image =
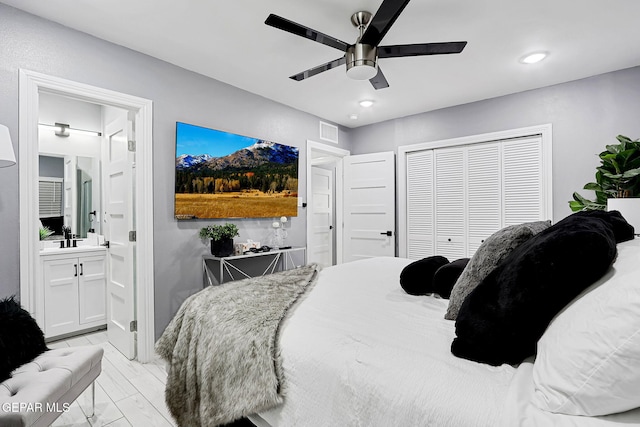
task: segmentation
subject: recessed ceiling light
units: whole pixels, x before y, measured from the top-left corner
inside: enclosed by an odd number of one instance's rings
[[[372,106],[374,102],[375,101],[369,100],[361,100],[359,103],[360,106],[366,108],[368,108]]]
[[[356,120],[358,119],[358,115],[356,114],[350,114],[349,117],[351,120]]]
[[[522,63],[529,64],[533,64],[542,61],[548,55],[547,52],[535,52],[530,54],[526,55],[520,59],[521,64]]]

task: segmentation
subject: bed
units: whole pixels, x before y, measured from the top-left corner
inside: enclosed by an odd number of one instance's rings
[[[402,269],[411,261],[398,258],[375,258],[340,265],[322,270],[314,289],[286,323],[281,336],[282,358],[286,381],[285,404],[260,415],[272,426],[332,425],[357,426],[415,426],[422,425],[445,426],[496,426],[502,412],[499,404],[505,400],[515,369],[508,365],[494,367],[454,357],[449,350],[454,336],[454,323],[443,318],[449,301],[433,297],[417,297],[406,294],[397,282]]]
[[[401,272],[412,261],[399,258],[375,258],[334,266],[315,272],[304,291],[298,292],[279,322],[272,355],[275,362],[273,372],[278,376],[277,397],[270,403],[242,410],[258,427],[319,426],[502,426],[506,427],[552,425],[557,426],[614,427],[640,425],[640,298],[640,238],[617,245],[617,260],[607,274],[585,290],[553,319],[538,345],[538,360],[530,358],[519,364],[493,366],[456,357],[451,352],[451,343],[456,336],[455,322],[444,319],[450,301],[434,295],[413,296],[406,293],[397,282]],[[605,413],[609,410],[617,412],[598,416],[570,415],[583,412]],[[209,425],[207,417],[188,425]]]

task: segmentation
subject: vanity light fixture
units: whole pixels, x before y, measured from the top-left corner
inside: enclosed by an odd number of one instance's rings
[[[62,137],[67,137],[71,134],[79,135],[98,136],[102,136],[101,132],[74,128],[71,128],[69,124],[61,123],[56,122],[54,125],[49,124],[39,123],[39,128],[42,130],[50,129],[54,129],[56,135]]]
[[[360,106],[364,108],[368,108],[372,106],[374,102],[375,101],[369,100],[361,100],[359,103]]]
[[[545,52],[539,51],[541,52],[537,52],[531,53],[526,55],[520,59],[520,62],[526,64],[532,64],[537,63],[545,59],[548,54],[549,53]]]
[[[56,127],[55,134],[57,136],[63,137],[67,137],[70,135],[69,132],[69,126],[68,124],[58,123],[56,121],[55,126]]]
[[[16,164],[16,160],[10,135],[9,129],[4,125],[0,125],[0,167],[6,167],[11,166]]]

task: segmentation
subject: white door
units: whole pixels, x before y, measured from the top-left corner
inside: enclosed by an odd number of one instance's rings
[[[109,243],[107,254],[107,329],[109,341],[124,355],[131,360],[135,357],[135,306],[134,302],[135,286],[133,270],[134,244],[129,241],[129,231],[134,230],[133,215],[133,179],[134,153],[127,150],[131,132],[127,116],[123,115],[107,125],[105,131],[105,144],[103,148],[104,190],[106,211],[104,216],[105,226],[105,238]]]
[[[43,268],[44,288],[44,302],[45,306],[44,315],[44,331],[47,338],[64,334],[78,330],[79,325],[78,312],[78,265],[77,258],[54,258],[45,260],[42,264]]]
[[[104,324],[106,317],[106,298],[105,261],[106,259],[104,255],[80,257],[78,260],[80,272],[78,278],[79,324],[84,325],[98,322]]]
[[[324,266],[329,266],[333,265],[333,237],[334,233],[333,226],[333,172],[313,165],[311,173],[311,186],[312,190],[309,202],[310,210],[310,228],[311,226],[310,240],[308,243],[308,262],[314,262]]]
[[[435,186],[435,254],[443,256],[452,261],[466,256],[466,197],[465,160],[466,154],[464,148],[453,147],[435,150],[434,161],[435,172],[434,176]]]
[[[467,147],[467,216],[467,257],[471,257],[482,243],[491,235],[502,228],[502,186],[500,161],[501,157],[501,150],[499,141],[481,144],[475,144]]]
[[[63,193],[63,222],[65,227],[70,227],[72,233],[76,234],[80,232],[77,227],[77,217],[76,213],[77,209],[77,156],[64,156],[64,170]]]
[[[407,237],[406,254],[407,258],[417,260],[434,255],[434,194],[433,149],[407,153],[406,160],[406,222]]]
[[[393,152],[383,152],[370,154],[349,156],[344,158],[344,262],[379,256],[395,256],[395,165]]]

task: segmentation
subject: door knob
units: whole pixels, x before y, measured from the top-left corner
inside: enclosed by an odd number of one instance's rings
[[[393,235],[392,231],[385,231],[387,232],[382,232],[379,234],[384,235],[391,237]]]

